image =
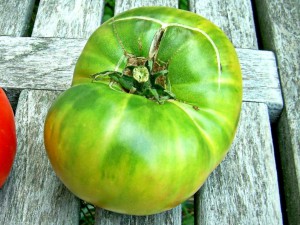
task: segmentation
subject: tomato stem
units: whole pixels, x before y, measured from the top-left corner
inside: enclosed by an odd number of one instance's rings
[[[166,65],[161,66],[154,62],[153,63],[153,59],[148,60],[146,59],[141,61],[141,57],[136,57],[136,61],[133,60],[134,56],[130,56],[126,67],[122,72],[114,71],[105,71],[91,75],[92,81],[98,81],[103,79],[109,77],[111,81],[118,83],[122,88],[127,93],[140,95],[157,102],[162,105],[166,100],[171,99],[175,99],[175,95],[171,92],[171,86],[168,77],[168,71]]]

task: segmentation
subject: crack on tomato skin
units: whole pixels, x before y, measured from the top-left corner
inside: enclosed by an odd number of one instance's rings
[[[120,37],[115,24],[115,19],[114,17],[112,18],[113,22],[111,24],[113,29],[113,33],[115,34],[119,44],[120,44],[120,46],[122,49],[124,53],[125,56],[127,53],[127,51],[126,51],[123,43]]]
[[[159,50],[160,44],[166,30],[166,28],[165,27],[161,27],[156,33],[157,34],[155,34],[150,47],[149,54],[149,59],[155,61],[156,61],[157,55]]]
[[[138,37],[138,45],[139,53],[141,56],[143,47],[141,37]]]
[[[201,34],[206,38],[213,48],[214,50],[217,62],[218,78],[218,91],[220,91],[221,87],[221,80],[222,70],[220,53],[218,48],[215,42],[214,41],[206,31],[198,27],[190,27],[192,26],[176,23],[166,23],[160,20],[154,18],[143,16],[130,16],[130,17],[114,19],[112,23],[120,21],[125,21],[129,20],[138,19],[147,21],[151,21],[151,22],[160,24],[161,26],[160,30],[158,32],[161,30],[163,30],[165,32],[167,28],[172,27],[179,27],[183,28],[200,33]],[[149,58],[151,59],[150,55]]]
[[[148,57],[137,56],[127,51],[121,38],[118,32],[116,24],[118,21],[127,20],[128,18],[113,20],[111,23],[114,33],[123,52],[123,54],[118,63],[114,71],[105,71],[91,75],[93,81],[96,81],[108,76],[111,80],[110,87],[113,87],[113,83],[117,83],[123,90],[128,93],[142,95],[159,103],[162,103],[169,99],[175,99],[175,95],[171,92],[171,84],[168,78],[168,66],[174,55],[174,53],[167,62],[162,62],[157,59],[161,43],[169,27],[179,27],[198,32],[204,36],[214,49],[217,60],[218,74],[218,91],[220,91],[220,83],[222,68],[219,51],[216,45],[210,36],[203,30],[185,25],[173,23],[163,23],[160,21],[153,20],[150,18],[146,18],[147,20],[159,23],[161,26],[155,33],[152,39],[148,55]],[[140,36],[137,41],[139,54],[141,54],[143,46]],[[175,54],[183,50],[186,45],[186,42],[176,50]],[[122,72],[119,72],[119,68],[123,61],[126,65]],[[144,79],[146,71],[150,74],[150,79]],[[133,17],[130,19],[146,19],[141,17]],[[197,105],[193,109],[198,110]],[[134,70],[136,75],[134,77]]]

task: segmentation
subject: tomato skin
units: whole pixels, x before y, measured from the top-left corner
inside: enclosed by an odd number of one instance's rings
[[[78,60],[75,69],[71,88],[65,91],[53,104],[48,113],[45,123],[45,147],[54,171],[66,186],[77,196],[102,208],[121,213],[137,215],[147,215],[161,212],[176,206],[196,192],[216,166],[223,160],[234,138],[238,123],[242,100],[242,79],[240,65],[234,48],[223,32],[209,21],[195,14],[177,9],[161,7],[144,7],[125,12],[106,22],[92,34]],[[167,66],[169,82],[176,99],[170,99],[161,104],[141,96],[124,92],[118,84],[111,84],[109,79],[92,80],[91,76],[104,71],[124,71],[132,55],[144,58],[151,58],[153,48],[152,41],[160,29],[164,29],[157,52],[157,61]]]
[[[123,213],[144,215],[154,213],[172,208],[192,195],[213,169],[216,163],[211,155],[211,150],[209,145],[202,141],[203,138],[194,124],[194,120],[172,101],[160,105],[143,97],[130,94],[124,94],[110,89],[107,85],[91,83],[74,86],[58,98],[50,110],[45,123],[45,143],[47,147],[50,161],[58,175],[68,188],[78,196],[98,206]],[[162,202],[161,206],[156,202]],[[79,97],[78,93],[83,93]],[[135,124],[137,120],[140,124]]]
[[[12,167],[16,152],[16,145],[17,147],[16,138],[16,131],[15,127],[14,114],[8,99],[5,93],[1,87],[0,90],[0,187],[1,189],[8,177]]]

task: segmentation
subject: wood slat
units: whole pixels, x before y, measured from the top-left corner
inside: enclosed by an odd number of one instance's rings
[[[115,15],[116,15],[127,10],[139,7],[150,6],[166,6],[171,7],[178,8],[178,1],[166,0],[146,0],[148,1],[142,0],[116,0],[115,3]]]
[[[74,200],[74,196],[70,193],[58,179],[51,167],[44,148],[43,133],[44,120],[48,109],[53,101],[57,96],[59,92],[47,91],[30,91],[24,90],[21,94],[16,114],[17,133],[18,141],[17,153],[13,169],[8,181],[0,191],[0,218],[1,224],[78,224],[79,218],[79,210],[75,211],[73,209],[79,209],[79,202]]]
[[[200,0],[202,1],[194,0],[190,0],[190,9],[191,11],[203,16],[210,20],[221,28],[233,42],[234,46],[240,48],[244,48],[257,49],[258,47],[255,29],[252,8],[251,4],[251,0]]]
[[[109,211],[98,208],[96,212],[95,225],[150,225],[181,225],[181,206],[179,206],[175,208],[166,212],[148,216],[137,216],[125,215],[109,212]]]
[[[282,224],[282,217],[280,205],[276,165],[275,165],[272,141],[267,109],[267,105],[262,103],[252,103],[248,102],[243,104],[243,109],[240,124],[240,130],[236,137],[235,142],[228,156],[213,173],[208,179],[200,191],[195,197],[196,203],[197,225],[218,224]],[[232,41],[237,48],[248,48],[257,49],[257,44],[251,0],[211,0],[197,1],[193,0],[191,6],[192,10],[207,17],[222,28]],[[258,65],[252,61],[252,56],[256,57],[258,56],[250,55],[245,58],[253,67],[251,72],[249,69],[249,79],[244,80],[244,87],[247,86],[247,82],[255,82],[258,86],[249,96],[255,97],[263,90],[265,85],[256,79],[255,71]],[[273,90],[267,88],[266,91]]]
[[[17,0],[11,1],[7,0],[4,0],[0,1],[0,35],[17,36],[23,36],[28,35],[28,30],[30,25],[30,21],[32,13],[35,0]]]
[[[278,124],[277,133],[279,141],[279,147],[283,174],[284,188],[288,219],[289,224],[300,224],[300,99],[300,65],[299,61],[300,57],[300,50],[299,46],[300,40],[300,0],[295,0],[285,1],[279,0],[269,1],[265,0],[255,1],[262,38],[262,44],[264,48],[274,51],[276,53],[280,78],[285,105],[285,107]]]
[[[265,213],[266,216],[256,216],[264,221],[272,215],[276,218],[269,221],[280,221],[280,206],[278,198],[277,181],[272,179],[276,173],[268,120],[267,103],[271,114],[272,120],[276,120],[282,107],[282,102],[276,68],[275,57],[271,52],[265,52],[237,49],[243,67],[244,93],[244,101],[263,102],[263,104],[253,103],[243,103],[243,118],[251,115],[240,123],[245,126],[240,140],[237,136],[237,150],[232,161],[229,156],[223,161],[229,160],[228,165],[224,164],[222,173],[218,170],[223,164],[214,172],[219,175],[214,178],[210,178],[196,198],[201,203],[196,212],[221,206],[223,201],[227,201],[226,210],[234,214],[232,221],[239,225],[241,221],[257,222],[251,216],[258,212]],[[42,89],[63,90],[69,87],[74,66],[85,41],[76,39],[72,40],[56,39],[42,39],[38,38],[18,40],[19,38],[7,39],[3,36],[0,40],[0,84],[9,87]],[[40,12],[35,27],[34,35],[41,37],[79,37],[86,38],[92,30],[86,23],[94,24],[94,20],[98,16],[88,19],[75,19],[68,17],[66,13],[77,12],[76,15],[88,16],[86,9],[95,1],[75,1],[60,1],[49,0],[40,2]],[[227,13],[227,22],[221,26],[233,40],[236,47],[256,48],[256,42],[249,5],[250,0],[236,1],[218,1],[209,5],[221,6],[216,12],[220,13],[215,17],[223,22],[222,13]],[[23,149],[39,149],[38,154],[43,150],[38,140],[36,148],[30,141],[42,138],[35,136],[43,127],[41,120],[33,123],[34,114],[44,114],[55,93],[47,91],[35,91],[23,91],[20,107],[18,111],[19,130],[24,130],[29,138],[24,141]],[[149,217],[137,217],[125,216],[98,209],[96,219],[96,224],[180,224],[180,206],[170,211]],[[138,1],[116,1],[116,14],[130,8],[145,5],[167,5],[177,7],[177,1]],[[258,169],[249,166],[251,172],[242,164],[235,165],[235,158],[242,159],[243,155],[241,150],[247,146],[248,151],[258,148],[266,149],[266,153],[255,152],[258,163],[248,156],[245,164],[258,165]],[[21,164],[16,168],[30,168],[23,171],[19,170],[21,176],[26,177],[26,170],[34,168],[38,171],[49,170],[49,164],[25,166],[28,156],[18,157],[16,164]],[[232,184],[228,182],[232,176],[228,170],[232,168],[236,171],[250,172],[251,181],[242,183],[238,186],[234,178]],[[25,204],[19,203],[19,208],[13,210],[20,213],[14,221],[31,222],[35,217],[26,217],[26,213],[32,215],[25,210],[29,210],[30,201],[26,199]],[[253,199],[248,202],[249,197],[257,193],[257,189],[249,191],[249,196],[244,190],[246,184],[265,189],[258,200]],[[78,207],[78,201],[74,201],[74,196],[67,192],[73,197],[71,201],[62,200],[70,208],[66,212],[73,211],[73,215]],[[216,210],[216,218],[221,218],[220,221],[228,221],[227,212]],[[220,198],[214,190],[218,184],[218,180],[222,181],[220,189],[225,193],[230,193]],[[54,195],[55,201],[51,201],[52,207],[55,206],[57,211],[62,206],[57,203],[61,199]],[[57,17],[47,28],[52,31],[48,33],[46,28],[41,34],[39,30],[48,24],[51,17]],[[69,223],[73,218],[74,223],[79,218],[72,215],[69,221],[65,222],[59,219],[54,224]],[[33,197],[32,190],[25,192],[19,189],[14,189],[18,195],[31,193]],[[39,214],[41,222],[50,221],[48,217],[43,214]],[[243,212],[238,215],[235,210],[227,210],[232,205]],[[207,219],[214,214],[210,212],[201,219],[208,224]],[[17,175],[12,175],[6,188],[10,189],[10,183]],[[247,181],[247,177],[239,176],[237,181]],[[245,7],[240,11],[234,8],[234,3],[238,6]],[[42,9],[47,13],[52,12],[47,18],[43,16]],[[257,138],[253,144],[251,138],[247,139],[250,130],[250,137]],[[55,180],[52,185],[62,185],[59,181]],[[21,114],[28,116],[22,120],[31,122],[22,122]],[[0,222],[2,215],[10,214],[5,211],[0,214]],[[42,179],[52,179],[51,174]],[[272,191],[273,201],[268,196]],[[9,220],[13,216],[8,216],[5,221]],[[244,208],[244,202],[250,203]],[[231,187],[236,192],[229,192]],[[234,15],[237,11],[241,16]],[[195,9],[200,7],[195,3]],[[37,186],[44,186],[41,184],[37,182]],[[0,190],[0,195],[6,192]],[[48,210],[49,203],[44,208]],[[39,213],[37,209],[32,214]],[[54,210],[50,206],[50,213]],[[86,34],[81,29],[86,29]],[[255,179],[261,180],[255,183]],[[246,197],[242,198],[244,192]],[[9,208],[8,202],[5,206]],[[65,191],[58,191],[59,194]],[[22,82],[17,82],[18,78]],[[42,190],[34,189],[38,192]],[[87,4],[80,5],[83,2]],[[228,7],[226,11],[224,7]],[[267,167],[263,163],[267,163]]]
[[[16,0],[12,1],[6,0],[2,0],[0,3],[0,36],[24,36],[29,35],[29,31],[31,19],[32,14],[35,0]],[[5,89],[6,93],[14,111],[15,111],[17,104],[20,90],[12,89]],[[0,55],[1,58],[1,52]]]
[[[24,97],[19,101],[16,118],[19,130],[27,133],[18,133],[19,141],[18,153],[22,157],[17,157],[15,162],[18,173],[12,173],[11,178],[13,182],[8,183],[5,187],[8,191],[3,190],[2,194],[5,201],[1,206],[11,210],[10,214],[5,210],[0,210],[0,218],[4,216],[3,220],[15,224],[78,224],[79,220],[79,210],[80,206],[79,201],[75,196],[65,189],[61,182],[56,177],[52,171],[47,158],[42,155],[46,153],[43,147],[43,122],[38,119],[43,118],[47,109],[47,103],[51,104],[50,98],[51,94],[47,92],[25,92],[21,95],[28,96],[32,93],[33,97],[28,100]],[[77,37],[84,38],[90,35],[93,30],[100,24],[103,8],[103,1],[88,1],[82,0],[58,1],[49,0],[40,2],[33,32],[33,36],[48,37],[65,37],[72,38]],[[53,63],[59,63],[53,58],[49,58],[43,62],[36,58],[23,62],[25,66],[34,60],[36,64],[34,71]],[[23,57],[18,46],[15,52],[10,52],[10,57]],[[28,81],[30,78],[29,74],[23,73],[23,78]],[[38,45],[34,45],[34,51],[37,52],[42,47]],[[3,58],[9,52],[1,52],[0,58]],[[15,9],[11,7],[8,13],[12,13]],[[10,67],[6,67],[4,73],[10,70]],[[26,188],[22,190],[18,186]],[[12,199],[13,193],[15,197]]]
[[[0,52],[3,52],[0,58],[0,86],[14,88],[48,89],[49,90],[64,90],[70,86],[75,64],[86,41],[82,39],[78,39],[28,38],[16,38],[0,37]],[[267,104],[269,108],[271,121],[275,121],[279,116],[283,105],[282,100],[275,57],[273,53],[268,51],[263,51],[244,49],[237,49],[238,54],[242,68],[243,78],[244,93],[243,97],[244,101],[259,102],[263,102]]]
[[[270,224],[275,225],[282,224],[282,219],[275,161],[270,127],[267,108],[265,104],[257,103],[243,103],[241,117],[238,131],[234,142],[227,156],[215,171],[211,174],[209,178],[200,190],[200,192],[196,198],[197,225],[234,224],[244,225],[255,224]]]
[[[98,0],[71,0],[67,1],[63,0],[49,0],[45,1],[41,1],[39,7],[33,31],[32,36],[37,37],[53,37],[76,38],[88,38],[91,34],[101,23],[102,14],[103,14],[104,1]]]

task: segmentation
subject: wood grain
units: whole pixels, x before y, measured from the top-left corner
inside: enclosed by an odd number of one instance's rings
[[[282,224],[282,218],[277,178],[277,173],[273,149],[273,143],[267,108],[272,107],[273,103],[258,103],[259,101],[247,101],[244,95],[244,100],[239,130],[236,136],[234,143],[227,157],[213,173],[195,197],[196,205],[196,224],[200,225],[215,224]],[[215,1],[211,0],[206,0],[202,1],[191,1],[191,6],[192,10],[208,18],[221,27],[232,41],[235,47],[240,48],[248,48],[257,49],[257,43],[251,1],[249,0],[240,1],[236,0]],[[253,57],[259,57],[249,54],[245,60],[253,66],[251,71],[243,72],[244,89],[248,86],[247,82],[254,83],[258,85],[255,89],[248,90],[251,98],[259,98],[260,92],[264,90],[264,83],[257,80],[256,74],[263,71],[258,69],[257,64],[253,61]],[[270,91],[273,89],[268,87],[266,91]],[[272,109],[268,111],[272,117]],[[277,74],[275,79],[279,82]],[[279,111],[283,108],[281,104]]]
[[[0,3],[0,36],[24,36],[29,35],[30,21],[33,10],[35,0],[13,0],[15,1],[2,0]],[[16,109],[20,92],[20,90],[14,89],[5,89],[6,93],[14,111]],[[1,58],[1,52],[0,55]]]
[[[64,1],[45,0],[41,2],[33,32],[34,38],[22,38],[0,37],[0,86],[22,90],[27,88],[40,90],[26,90],[22,92],[16,115],[18,136],[18,151],[14,167],[8,182],[0,192],[0,220],[4,224],[77,224],[79,219],[79,200],[64,188],[53,172],[45,154],[43,143],[43,122],[48,108],[59,92],[69,87],[75,63],[89,35],[100,24],[103,7],[103,1],[74,0]],[[250,0],[200,1],[190,0],[191,10],[207,17],[222,28],[231,39],[236,47],[242,65],[244,86],[243,109],[239,130],[231,150],[226,158],[214,172],[196,196],[196,224],[282,224],[273,148],[268,113],[269,109],[271,121],[276,121],[282,109],[282,101],[275,57],[271,51],[260,51],[240,48],[257,48],[257,44]],[[181,224],[181,206],[164,213],[146,217],[128,216],[112,213],[99,208],[96,212],[96,224]],[[299,139],[292,135],[299,134],[298,117],[293,117],[292,109],[299,111],[294,101],[288,101],[289,106],[281,118],[282,147],[286,144],[291,148],[295,162],[292,166],[297,167]],[[177,7],[178,1],[164,0],[156,1],[150,0],[140,1],[117,0],[115,14],[131,8],[149,5],[162,5]],[[289,66],[287,72],[296,72],[296,78],[287,78],[285,87],[297,94],[286,93],[292,100],[299,99],[299,90],[295,84],[299,78],[297,61],[292,61],[296,68]],[[272,12],[270,3],[264,3],[265,8]],[[300,171],[287,167],[287,173]],[[278,38],[275,50],[281,49]],[[281,74],[286,65],[282,62],[280,69]],[[18,27],[21,20],[17,20],[15,26]],[[9,14],[14,10],[10,5]],[[62,37],[60,38],[40,38],[42,37]],[[286,43],[283,47],[290,50]],[[14,19],[7,14],[6,18]],[[272,17],[262,19],[267,21]],[[27,4],[28,0],[21,2]],[[285,55],[281,55],[283,61]]]
[[[127,10],[139,7],[150,6],[166,6],[171,7],[178,8],[178,1],[166,0],[146,0],[148,1],[140,0],[116,0],[115,7],[115,15],[116,15]]]
[[[37,37],[53,37],[76,38],[88,38],[91,34],[101,23],[102,15],[103,13],[104,1],[94,0],[67,0],[69,1],[61,0],[48,0],[46,1],[41,1],[34,26],[32,36]]]
[[[151,225],[161,225],[159,224],[166,225],[181,225],[181,206],[179,206],[175,208],[166,212],[148,216],[135,216],[125,215],[114,213],[101,209],[98,208],[96,212],[96,216],[95,221],[96,219],[96,225]]]
[[[28,35],[28,30],[30,25],[30,21],[32,13],[35,0],[17,0],[11,1],[7,0],[4,0],[0,1],[0,35],[15,36],[23,36]]]
[[[197,211],[197,225],[232,224],[246,225],[253,224],[270,224],[275,225],[282,224],[282,219],[276,169],[272,139],[266,104],[256,103],[243,103],[241,117],[238,131],[234,142],[228,154],[224,160],[210,176],[201,189],[196,203]]]
[[[295,0],[285,1],[281,0],[267,1],[265,0],[255,1],[261,33],[263,47],[276,53],[281,84],[285,105],[284,110],[279,121],[277,131],[283,175],[284,187],[288,219],[288,224],[300,224],[300,133],[300,65],[299,61],[300,57],[300,50],[299,46],[300,40],[300,0]]]
[[[235,47],[242,48],[253,49],[257,49],[258,47],[255,29],[252,8],[251,4],[251,0],[200,0],[202,1],[194,0],[190,0],[190,9],[191,11],[203,16],[210,20],[222,29],[232,41]]]
[[[75,64],[86,42],[86,39],[40,38],[20,38],[0,37],[0,52],[3,52],[0,56],[0,86],[12,88],[22,88],[57,90],[66,90],[70,85]],[[238,54],[242,68],[243,78],[243,100],[253,102],[263,102],[267,104],[269,109],[271,121],[276,121],[280,115],[283,104],[278,76],[275,55],[271,52],[246,49],[237,49]]]
[[[57,96],[59,92],[47,91],[32,91],[24,90],[21,94],[16,114],[17,133],[18,141],[17,153],[13,169],[8,181],[0,191],[0,218],[1,224],[77,224],[79,220],[79,201],[74,201],[74,197],[64,186],[58,179],[51,167],[44,148],[43,133],[44,122],[47,111],[53,101]],[[74,209],[78,209],[77,213]]]
[[[49,100],[52,93],[40,91],[36,92],[24,91],[21,95],[28,96],[33,92],[33,97],[28,100],[24,98],[20,100],[16,117],[17,123],[22,132],[18,133],[19,141],[19,150],[23,154],[21,158],[16,157],[17,173],[12,173],[11,179],[15,182],[8,183],[6,187],[8,191],[3,193],[3,198],[7,200],[3,206],[7,209],[13,209],[10,214],[4,210],[0,211],[0,217],[5,216],[1,221],[11,222],[15,224],[77,224],[79,221],[79,201],[75,196],[65,189],[61,182],[58,181],[49,164],[47,157],[42,155],[44,154],[43,143],[43,123],[39,118],[44,118],[47,108],[53,100]],[[103,1],[71,1],[58,1],[49,0],[40,2],[32,36],[46,37],[85,38],[90,35],[93,30],[100,25],[103,8]],[[35,76],[39,68],[47,68],[49,64],[58,63],[54,57],[42,61],[37,58],[29,58],[19,66],[19,70],[23,75],[24,80],[31,82],[31,78],[24,70],[22,73],[22,66],[35,62],[32,75]],[[33,47],[33,52],[37,52],[43,48],[38,42],[37,45],[25,46],[25,52],[17,50],[9,53],[13,55],[7,55],[8,52],[1,52],[0,58],[7,57],[23,57],[28,48]],[[67,65],[70,64],[69,60],[74,60],[65,55]],[[5,65],[9,67],[4,67],[5,73],[11,69],[11,66]],[[8,13],[12,13],[15,9],[11,6]],[[18,189],[16,185],[26,188],[24,190]],[[19,23],[18,20],[14,26],[18,27]],[[16,197],[12,198],[11,191]],[[47,73],[47,69],[42,72]],[[24,6],[20,3],[20,7]],[[56,74],[60,74],[59,70]],[[29,121],[22,121],[26,119]]]

